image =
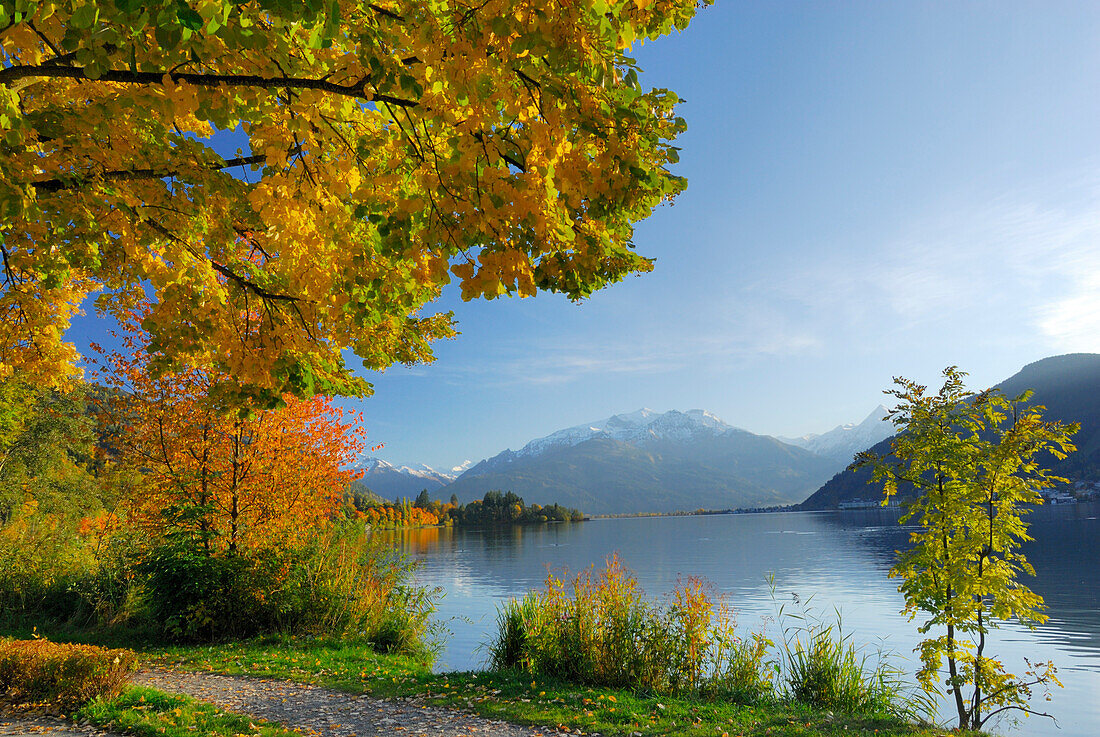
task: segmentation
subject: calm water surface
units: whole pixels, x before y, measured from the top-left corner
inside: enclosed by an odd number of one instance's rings
[[[825,614],[839,608],[845,629],[858,643],[895,653],[897,665],[916,671],[913,649],[918,640],[915,625],[899,614],[903,604],[896,581],[887,578],[896,550],[906,545],[908,531],[897,524],[897,512],[874,510],[838,513],[795,513],[603,520],[582,523],[505,529],[415,530],[397,534],[400,547],[420,561],[419,582],[445,590],[437,615],[452,633],[440,662],[441,669],[473,669],[485,666],[484,642],[492,635],[497,604],[541,585],[549,569],[578,571],[618,553],[650,596],[667,594],[680,576],[702,575],[737,606],[739,625],[752,629],[776,613],[776,603],[813,597],[812,605]],[[1055,690],[1053,702],[1034,705],[1057,716],[1061,730],[1047,719],[1028,718],[1016,728],[1005,722],[995,729],[1014,734],[1089,737],[1100,734],[1100,510],[1098,504],[1041,508],[1031,516],[1035,540],[1025,548],[1038,576],[1027,583],[1046,599],[1050,621],[1034,631],[1012,625],[996,633],[991,652],[1001,656],[1009,672],[1022,672],[1024,656],[1035,661],[1054,660],[1065,688]],[[773,574],[776,588],[774,600],[766,579]]]

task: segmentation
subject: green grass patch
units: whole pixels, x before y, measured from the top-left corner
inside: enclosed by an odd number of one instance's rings
[[[271,723],[226,711],[215,706],[184,696],[166,694],[151,688],[132,686],[113,700],[96,700],[77,711],[73,716],[76,721],[87,721],[99,727],[123,732],[140,737],[236,737],[243,735],[259,737],[300,737],[300,734]]]
[[[408,656],[377,653],[370,645],[326,640],[271,636],[246,641],[204,646],[183,646],[150,648],[144,651],[142,661],[145,665],[173,669],[278,678],[328,687],[353,693],[385,691],[387,685],[430,676],[430,668],[425,662]]]
[[[853,715],[826,711],[776,699],[747,705],[693,697],[660,696],[619,689],[582,687],[562,681],[512,672],[466,672],[432,673],[427,666],[410,658],[376,653],[368,647],[320,641],[269,638],[214,646],[149,649],[143,654],[143,664],[172,669],[197,670],[280,678],[382,697],[420,697],[430,704],[460,708],[491,718],[610,735],[693,735],[796,736],[935,737],[960,733],[907,723],[885,714]]]
[[[376,653],[369,645],[326,640],[284,637],[267,637],[218,645],[138,648],[142,666],[283,679],[385,698],[417,696],[430,704],[464,709],[482,716],[524,724],[566,728],[610,736],[638,734],[659,737],[682,735],[775,737],[782,734],[800,737],[937,737],[966,734],[906,722],[885,714],[855,715],[828,711],[777,699],[745,705],[715,699],[638,693],[625,689],[589,687],[513,671],[433,673],[424,662],[405,656]],[[183,696],[170,696],[151,689],[132,687],[112,702],[94,702],[74,716],[102,727],[143,735],[205,737],[212,735],[292,735],[281,727],[241,717]]]

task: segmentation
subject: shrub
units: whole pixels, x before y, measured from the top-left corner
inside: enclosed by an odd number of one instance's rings
[[[250,636],[263,624],[258,618],[256,594],[270,587],[252,559],[204,549],[187,541],[172,540],[153,550],[139,568],[145,576],[151,615],[163,628],[164,633],[172,638],[186,641],[209,640],[221,637]]]
[[[86,645],[58,644],[42,639],[0,642],[0,687],[12,698],[24,702],[45,703],[63,711],[69,711],[97,697],[111,698],[117,695],[136,667],[136,656],[132,651],[123,649],[108,649]]]
[[[773,677],[776,671],[766,659],[774,643],[761,632],[752,633],[749,637],[741,637],[731,632],[726,632],[717,637],[714,648],[714,669],[711,678],[703,684],[703,691],[710,695],[741,703],[753,702],[772,694],[774,690]]]
[[[492,669],[518,669],[585,685],[624,688],[660,693],[695,694],[747,704],[775,696],[775,678],[781,674],[786,696],[815,708],[857,713],[886,713],[908,719],[927,706],[905,696],[901,673],[880,656],[874,665],[843,633],[838,612],[835,625],[815,616],[808,603],[794,613],[779,605],[778,616],[783,638],[778,647],[760,631],[742,637],[736,630],[732,608],[697,578],[681,579],[664,605],[646,600],[631,573],[613,555],[603,571],[588,570],[567,583],[551,572],[544,589],[510,601],[498,610],[498,632],[488,649]]]
[[[138,529],[123,527],[104,529],[110,523],[103,517],[82,520],[82,527],[89,528],[83,532],[94,551],[94,566],[88,569],[71,587],[90,611],[98,625],[107,626],[126,625],[130,627],[142,624],[148,609],[138,565],[147,552],[148,544],[144,534]]]
[[[866,669],[866,658],[859,656],[853,644],[843,635],[834,631],[831,624],[809,632],[805,639],[798,637],[785,651],[788,667],[788,684],[792,695],[796,700],[814,707],[849,712],[865,712],[882,711],[889,707],[888,693],[879,687],[885,684],[880,672]]]
[[[427,655],[430,649],[426,641],[430,615],[434,610],[433,593],[414,587],[410,581],[412,568],[405,559],[373,540],[362,524],[339,524],[318,532],[305,542],[283,550],[261,549],[234,554],[208,550],[189,542],[171,541],[157,549],[141,567],[146,576],[147,597],[153,615],[170,638],[186,641],[206,641],[230,637],[238,638],[270,633],[339,637],[365,641],[382,651]]]
[[[409,560],[375,537],[361,523],[336,525],[317,535],[300,547],[283,553],[280,562],[284,574],[280,588],[273,593],[272,602],[279,615],[272,630],[286,633],[334,636],[366,641],[380,651],[424,654],[428,652],[427,634],[431,615],[434,611],[434,592],[415,587],[411,581],[413,567]]]
[[[521,599],[512,599],[497,609],[497,619],[498,631],[496,639],[488,645],[489,660],[493,668],[498,670],[513,669],[534,670],[532,659],[533,642],[529,644],[528,640],[531,634],[541,629],[538,620],[541,613],[539,597],[534,593],[529,593]]]
[[[70,521],[58,515],[37,513],[37,506],[33,502],[24,505],[0,530],[0,610],[7,625],[18,627],[45,620],[68,621],[88,613],[80,596],[72,596],[72,587],[83,578],[94,564],[91,555],[72,533]]]
[[[734,634],[733,612],[722,601],[716,602],[698,578],[680,582],[666,606],[647,601],[632,574],[613,555],[602,572],[587,571],[577,576],[568,584],[551,572],[544,590],[510,602],[498,611],[498,635],[489,646],[490,664],[497,669],[518,668],[588,685],[641,689],[658,693],[676,693],[719,689],[748,700],[770,690],[769,672],[763,664],[763,650],[743,647]],[[752,640],[766,649],[767,641],[760,635]]]

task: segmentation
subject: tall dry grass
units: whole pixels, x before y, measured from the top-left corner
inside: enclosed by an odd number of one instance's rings
[[[495,669],[518,668],[583,684],[644,690],[664,694],[702,691],[734,693],[747,700],[770,692],[772,670],[763,660],[769,643],[761,632],[746,641],[737,635],[732,609],[699,578],[681,580],[666,603],[647,601],[634,575],[613,555],[602,570],[589,569],[568,580],[554,573],[548,574],[544,588],[505,605],[498,612],[498,636],[489,646],[490,662]]]
[[[891,714],[908,718],[917,715],[900,673],[881,653],[875,659],[861,651],[843,631],[838,612],[835,622],[817,616],[809,605],[793,610],[784,605],[777,608],[781,641],[773,643],[762,630],[744,635],[737,630],[733,608],[704,581],[693,577],[680,580],[669,596],[661,601],[647,600],[632,573],[613,555],[602,570],[590,569],[568,579],[551,571],[542,589],[512,600],[498,610],[498,632],[489,646],[490,666],[495,669],[516,669],[586,685],[621,688],[663,694],[691,694],[745,703],[771,698],[798,701],[817,708],[856,713]]]

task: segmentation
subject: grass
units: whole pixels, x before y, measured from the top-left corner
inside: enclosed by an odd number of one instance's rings
[[[762,701],[751,706],[687,696],[661,696],[610,688],[590,688],[513,671],[432,673],[426,664],[409,657],[375,653],[369,646],[317,640],[270,637],[210,646],[138,648],[141,665],[184,671],[202,671],[279,678],[384,698],[419,697],[429,704],[459,708],[490,718],[605,735],[701,736],[790,737],[936,737],[960,733],[908,723],[886,714],[855,715],[832,712],[782,700]],[[73,715],[76,720],[144,737],[234,737],[241,735],[264,737],[289,737],[296,734],[280,726],[233,714],[187,697],[170,695],[145,687],[131,687],[115,700],[93,702]]]
[[[688,695],[661,695],[607,687],[587,687],[548,677],[532,676],[521,671],[433,673],[424,662],[405,656],[375,653],[368,645],[316,639],[268,637],[209,646],[137,647],[141,665],[183,671],[203,671],[285,679],[384,698],[417,697],[429,704],[464,709],[486,717],[602,735],[692,736],[793,737],[936,737],[961,733],[910,723],[885,713],[855,715],[813,707],[780,698],[764,699],[749,705]],[[184,697],[164,694],[153,689],[132,687],[115,700],[94,702],[76,714],[76,719],[138,735],[205,737],[247,735],[286,737],[292,734],[279,726],[248,719]]]
[[[151,688],[132,686],[119,696],[109,701],[96,700],[77,711],[73,716],[76,721],[87,721],[98,726],[123,732],[140,737],[251,737],[300,737],[300,734],[274,724],[225,711],[216,707],[185,696],[166,694]]]
[[[394,686],[414,678],[430,677],[430,667],[422,661],[408,656],[378,653],[368,645],[325,640],[270,636],[246,641],[207,646],[179,646],[150,648],[144,651],[142,661],[145,665],[188,671],[205,671],[237,675],[278,678],[328,687],[353,693],[371,692],[386,695],[404,695]]]
[[[785,735],[811,737],[860,735],[867,737],[937,737],[949,731],[910,724],[886,714],[854,715],[831,712],[780,700],[744,705],[698,698],[649,695],[622,689],[587,688],[561,681],[513,672],[471,672],[433,673],[424,665],[406,657],[376,654],[367,647],[323,642],[271,638],[206,647],[148,649],[142,659],[145,664],[172,669],[196,670],[281,678],[382,697],[420,697],[430,704],[462,708],[490,718],[611,735],[720,735],[767,736]]]

